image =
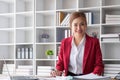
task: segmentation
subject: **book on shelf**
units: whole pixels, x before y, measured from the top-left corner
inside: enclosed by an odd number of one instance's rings
[[[67,13],[67,14],[63,20],[62,21],[60,25],[63,26],[67,25],[67,19],[68,21],[70,17],[70,13]]]
[[[88,23],[89,25],[93,24],[93,13],[91,12],[87,13],[89,14],[89,17],[88,20],[89,18]]]
[[[65,21],[66,22],[62,25],[66,26],[69,26],[70,15]]]
[[[106,18],[120,18],[120,15],[116,15],[106,14]]]
[[[29,59],[32,59],[33,57],[33,48],[29,48]]]
[[[114,71],[120,71],[120,68],[110,67],[105,67],[104,70],[109,71],[109,70]]]
[[[32,59],[33,57],[33,49],[31,48],[17,48],[16,57],[18,59]]]
[[[17,48],[17,52],[16,57],[17,59],[21,59],[21,49],[19,48]]]
[[[2,73],[3,74],[8,74],[8,70],[10,74],[14,74],[15,70],[15,64],[3,64]]]
[[[110,71],[112,70],[107,71],[109,70],[104,70],[104,73],[111,74],[116,74],[120,72],[119,70],[115,71]]]
[[[111,38],[107,37],[109,38],[102,38],[102,41],[105,42],[119,42],[120,40],[120,38],[118,37],[114,37],[116,38],[110,37]]]
[[[20,75],[33,75],[33,72],[29,72],[21,71],[18,72],[17,70],[15,74]]]
[[[60,25],[64,18],[65,18],[66,14],[65,12],[60,11],[56,13],[56,24],[59,25]]]
[[[119,23],[120,21],[120,15],[111,15],[107,14],[105,19],[106,21],[106,23]]]
[[[25,48],[25,59],[29,59],[29,52],[28,48]]]
[[[104,76],[111,76],[113,79],[120,71],[120,64],[105,64],[104,72]]]
[[[101,37],[107,37],[105,38],[110,37],[120,37],[120,33],[111,33],[107,34],[102,34]]]
[[[59,23],[60,25],[63,20],[65,16],[65,13],[60,11],[59,14]]]
[[[23,47],[21,50],[21,59],[25,59],[25,49]]]
[[[65,33],[65,38],[69,37],[67,35],[68,33],[66,32],[68,32],[66,28],[64,35]]]
[[[50,76],[50,73],[37,73],[37,75],[42,76]]]
[[[87,24],[89,24],[89,13],[87,12],[85,13]]]
[[[67,28],[64,32],[64,38],[70,37],[71,35],[71,31],[68,29]]]
[[[42,69],[45,70],[43,69],[48,70],[52,70],[54,68],[51,66],[37,66],[38,69]]]
[[[18,72],[33,72],[33,69],[26,69],[20,68],[22,69],[19,68],[15,70]]]
[[[43,73],[41,72],[46,73],[50,73],[51,71],[52,70],[47,70],[43,69],[45,70],[41,69],[38,69],[37,72],[39,72]]]
[[[21,75],[25,74],[26,75],[32,75],[33,73],[33,67],[31,66],[23,66],[25,65],[21,66],[23,65],[19,66],[18,67],[16,70],[16,74]]]
[[[6,66],[7,65],[7,67],[16,67],[15,66],[15,64],[9,64],[3,64],[3,67],[6,67]]]
[[[33,66],[31,65],[18,65],[18,68],[29,69],[33,68]]]
[[[120,64],[105,64],[105,68],[120,68]]]
[[[115,22],[116,21],[120,21],[120,18],[106,18],[106,21],[114,21]]]
[[[49,66],[38,66],[37,69],[37,75],[44,76],[50,76],[50,72],[52,71],[53,67]]]
[[[114,23],[119,24],[120,22],[120,20],[116,21],[116,20],[111,21],[113,20],[109,20],[109,22],[107,19],[106,23],[109,24],[116,24]]]
[[[93,23],[93,13],[91,12],[85,12],[86,20],[88,25],[94,24]]]

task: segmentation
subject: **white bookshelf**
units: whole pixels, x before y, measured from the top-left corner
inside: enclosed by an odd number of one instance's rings
[[[102,51],[103,55],[103,59],[106,64],[111,63],[116,63],[120,64],[119,53],[120,45],[120,41],[118,42],[113,41],[109,42],[105,42],[101,41],[101,35],[107,33],[120,33],[120,24],[118,23],[112,23],[106,24],[105,18],[106,14],[116,15],[120,15],[120,4],[119,0],[97,0],[99,1],[93,0],[0,0],[0,50],[1,54],[0,55],[0,72],[2,75],[3,60],[3,56],[8,64],[15,64],[15,70],[17,69],[19,65],[32,66],[33,66],[33,73],[30,75],[34,75],[38,76],[40,75],[37,75],[37,66],[50,66],[55,67],[57,59],[58,46],[59,46],[61,41],[65,36],[65,30],[69,30],[69,26],[61,26],[57,24],[57,20],[59,19],[57,15],[59,12],[70,13],[75,11],[79,11],[90,12],[93,14],[92,21],[93,19],[92,24],[88,24],[88,28],[87,33],[91,35],[93,31],[98,33],[97,38],[99,38]],[[25,59],[17,59],[17,49],[20,48],[32,48],[33,50],[33,58]],[[50,59],[49,60],[45,54],[46,49],[51,49],[54,51],[55,55]],[[41,34],[45,34],[44,33],[49,35],[49,37],[46,41],[42,40]]]

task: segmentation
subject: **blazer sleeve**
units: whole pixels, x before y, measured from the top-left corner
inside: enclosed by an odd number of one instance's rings
[[[99,40],[97,39],[95,47],[95,49],[96,55],[95,53],[96,57],[95,65],[93,73],[96,74],[101,75],[103,73],[104,69],[104,67],[102,59],[102,55],[100,47]]]
[[[64,41],[62,41],[60,47],[60,52],[58,54],[58,60],[56,65],[56,69],[60,71],[63,71],[64,69],[64,65],[63,61],[64,63],[63,59],[64,47]]]

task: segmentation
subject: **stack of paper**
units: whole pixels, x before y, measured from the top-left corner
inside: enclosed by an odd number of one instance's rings
[[[105,76],[111,76],[113,79],[120,71],[120,64],[105,64],[104,73]]]
[[[2,74],[6,74],[4,75],[8,74],[8,70],[11,75],[14,74],[15,68],[15,64],[3,64]]]
[[[5,75],[0,75],[0,80],[10,80],[10,77]]]
[[[47,78],[41,77],[37,77],[41,80],[111,80],[111,78],[106,76],[98,76],[92,73],[89,74],[80,76],[62,76],[52,77],[47,77],[49,78],[45,77]]]
[[[114,41],[115,42],[120,41],[120,33],[112,33],[114,34],[110,33],[112,34],[108,33],[110,34],[102,34],[101,37],[103,42],[113,42]]]
[[[52,67],[50,66],[38,66],[37,69],[37,75],[42,76],[50,76],[50,71],[51,73]]]
[[[77,80],[81,79],[84,80],[110,80],[112,79],[108,76],[99,76],[92,73],[91,73],[89,74],[88,74],[80,76],[74,76],[73,78]]]
[[[33,66],[29,66],[25,65],[27,66],[23,65],[19,65],[17,69],[16,70],[16,74],[19,75],[33,75]]]
[[[120,15],[111,15],[107,14],[106,17],[106,23],[119,23],[120,21]]]

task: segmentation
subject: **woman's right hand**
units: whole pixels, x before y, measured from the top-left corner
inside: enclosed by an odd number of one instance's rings
[[[52,77],[61,76],[62,75],[62,71],[56,70],[54,70],[50,73]]]

